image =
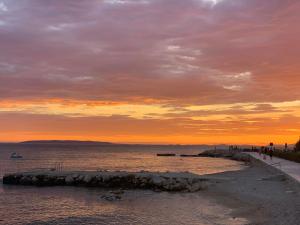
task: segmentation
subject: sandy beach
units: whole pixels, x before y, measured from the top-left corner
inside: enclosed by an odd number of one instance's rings
[[[232,216],[247,218],[250,222],[251,225],[295,225],[300,223],[300,184],[281,175],[278,171],[263,164],[262,162],[252,161],[248,168],[238,171],[219,173],[211,176],[225,179],[225,180],[217,184],[211,186],[199,194],[207,195],[217,200],[218,203],[226,205],[234,210]]]

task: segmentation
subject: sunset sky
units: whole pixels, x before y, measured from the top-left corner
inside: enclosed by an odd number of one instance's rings
[[[299,139],[300,131],[300,0],[294,0],[24,0],[0,0],[0,141],[14,141],[49,139],[95,140],[128,143],[217,144],[221,143],[252,144],[265,144],[272,141],[278,144],[293,143]]]

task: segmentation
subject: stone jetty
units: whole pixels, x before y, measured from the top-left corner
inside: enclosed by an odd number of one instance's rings
[[[118,171],[114,172],[110,171],[76,171],[78,172],[70,171],[35,171],[33,172],[27,172],[8,174],[3,177],[3,184],[10,185],[21,185],[44,186],[84,186],[89,187],[112,188],[135,189],[149,189],[157,191],[168,191],[172,192],[176,191],[191,192],[195,192],[205,188],[210,180],[202,176],[186,172],[187,173],[176,173],[164,172],[166,173],[159,172],[155,173],[151,172],[128,172]]]
[[[243,152],[238,152],[226,150],[207,150],[197,155],[199,157],[206,157],[221,158],[225,158],[238,161],[244,162],[248,162],[252,161],[249,159],[251,158],[247,153]]]

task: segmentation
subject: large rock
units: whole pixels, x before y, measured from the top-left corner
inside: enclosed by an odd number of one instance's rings
[[[85,183],[89,183],[92,179],[92,176],[88,175],[85,175],[83,179],[83,180]]]
[[[73,176],[68,175],[68,176],[65,177],[65,182],[68,186],[69,185],[73,184],[74,180]]]
[[[248,154],[242,153],[235,153],[234,155],[233,153],[232,159],[235,160],[245,162],[250,162],[250,156]]]

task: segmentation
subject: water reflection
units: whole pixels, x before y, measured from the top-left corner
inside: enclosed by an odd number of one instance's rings
[[[231,210],[218,205],[210,199],[208,199],[201,193],[191,194],[187,193],[183,194],[173,194],[164,192],[160,193],[156,193],[149,191],[126,191],[121,201],[111,202],[105,201],[99,197],[107,192],[107,190],[92,188],[60,187],[47,187],[43,188],[27,187],[5,187],[3,192],[0,196],[0,201],[7,203],[0,206],[0,217],[5,224],[176,224],[224,224],[228,225],[233,224],[245,224],[245,219],[233,219],[230,215]]]
[[[187,171],[199,174],[205,174],[221,172],[231,170],[237,170],[242,167],[241,163],[228,160],[212,158],[192,158],[170,157],[157,157],[155,153],[162,152],[171,151],[179,154],[183,153],[196,154],[202,150],[176,149],[165,149],[145,147],[88,147],[65,148],[58,147],[52,148],[25,148],[19,147],[16,149],[8,147],[4,148],[0,146],[0,176],[5,173],[29,170],[40,168],[50,168],[57,167],[58,163],[62,166],[64,170],[97,170],[101,169],[112,170],[141,171],[139,170],[156,171],[174,171],[178,172]],[[21,160],[13,160],[9,159],[10,153],[16,151],[25,157]]]
[[[101,198],[101,195],[106,194],[108,190],[93,188],[67,187],[46,187],[40,188],[34,187],[6,186],[0,185],[0,224],[10,225],[25,224],[37,224],[41,225],[64,224],[149,224],[198,224],[202,225],[215,224],[237,225],[247,223],[244,219],[233,219],[230,215],[231,210],[215,203],[212,199],[208,199],[203,193],[184,194],[180,193],[175,194],[136,190],[132,191],[126,191],[121,201],[109,202]],[[213,173],[239,169],[243,166],[238,162],[223,159],[207,158],[156,157],[156,153],[170,151],[170,149],[131,148],[113,148],[109,147],[95,148],[80,148],[76,147],[58,148],[0,148],[0,163],[1,173],[21,171],[44,167],[50,168],[58,162],[63,163],[63,170],[91,170],[102,169],[136,171],[144,170],[153,171],[188,171],[200,174]],[[9,157],[12,151],[16,151],[24,156],[24,160],[10,160]],[[175,153],[198,153],[198,150],[171,149]]]

